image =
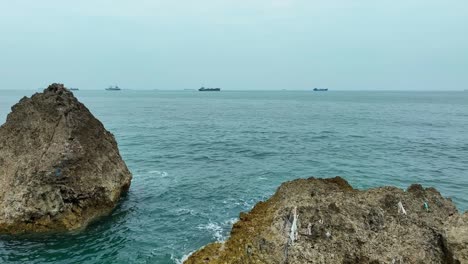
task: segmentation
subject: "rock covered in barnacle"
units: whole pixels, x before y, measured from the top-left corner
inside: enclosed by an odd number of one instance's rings
[[[439,192],[432,188],[425,189],[420,185],[412,185],[406,191],[393,187],[383,187],[362,191],[354,189],[342,178],[337,177],[330,179],[301,179],[284,183],[270,199],[259,203],[248,213],[241,213],[239,221],[233,225],[230,238],[223,243],[210,244],[191,255],[186,263],[318,263],[468,263],[468,214],[460,215],[451,201],[442,197]],[[297,209],[297,236],[293,235],[295,218],[294,213]]]
[[[52,84],[41,93],[36,93],[30,98],[24,97],[14,106],[6,121],[0,128],[0,232],[16,233],[21,232],[38,232],[56,230],[69,230],[83,227],[92,220],[111,211],[123,193],[129,188],[132,176],[121,157],[114,136],[105,129],[101,122],[94,117],[86,107],[75,98],[73,94],[61,84]]]

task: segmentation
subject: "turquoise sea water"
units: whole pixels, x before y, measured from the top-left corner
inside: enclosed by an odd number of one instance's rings
[[[248,210],[257,202],[270,196],[281,182],[301,177],[327,177],[339,175],[347,179],[354,187],[363,188],[385,185],[394,185],[404,188],[414,182],[436,187],[444,195],[452,198],[460,210],[468,210],[468,92],[326,92],[322,93],[282,91],[272,92],[235,92],[203,93],[192,91],[130,91],[112,92],[83,90],[74,93],[116,137],[121,153],[134,177],[130,191],[112,215],[79,232],[66,234],[31,235],[15,237],[0,235],[0,262],[7,263],[177,263],[185,255],[212,241],[225,239],[239,212]],[[4,122],[10,107],[24,95],[32,95],[27,91],[0,91],[0,123]]]

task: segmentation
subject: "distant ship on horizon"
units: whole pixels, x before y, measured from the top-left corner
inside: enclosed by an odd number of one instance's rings
[[[313,91],[328,91],[328,88],[314,88]]]
[[[199,91],[219,91],[222,89],[220,88],[208,88],[202,87],[197,90]]]
[[[75,91],[79,91],[79,89],[77,88],[71,88],[68,90]]]
[[[122,89],[117,86],[109,86],[109,87],[104,90],[111,91],[119,91]]]

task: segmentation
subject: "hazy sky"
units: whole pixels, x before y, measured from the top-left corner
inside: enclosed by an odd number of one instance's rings
[[[135,89],[174,89],[197,88],[201,85],[237,89],[310,89],[314,87],[326,87],[338,90],[356,89],[439,90],[457,90],[468,89],[468,1],[464,0],[286,0],[122,0],[0,0],[0,89],[35,89],[53,82],[64,82],[67,86],[85,89],[102,89],[112,84]]]

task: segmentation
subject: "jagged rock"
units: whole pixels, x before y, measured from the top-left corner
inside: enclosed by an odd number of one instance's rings
[[[0,232],[16,233],[27,232],[39,232],[57,230],[70,230],[85,227],[91,220],[108,213],[113,209],[122,194],[129,188],[132,176],[121,157],[114,136],[105,129],[101,122],[94,117],[85,106],[76,99],[71,92],[61,84],[52,84],[42,93],[36,93],[31,98],[23,97],[18,104],[13,106],[5,124],[0,127]]]
[[[238,222],[233,225],[230,238],[226,242],[210,244],[191,255],[185,264],[216,263],[287,263],[291,264],[308,263],[364,263],[372,264],[383,263],[468,263],[468,214],[461,216],[452,202],[442,197],[439,192],[432,188],[425,189],[420,185],[413,185],[406,191],[393,187],[384,187],[362,191],[354,189],[342,178],[337,177],[329,179],[300,179],[282,184],[275,194],[265,202],[260,202],[248,213],[242,213]],[[293,242],[290,235],[293,221],[293,212],[296,207],[298,215],[297,220],[298,238]],[[397,205],[401,202],[403,209]]]

